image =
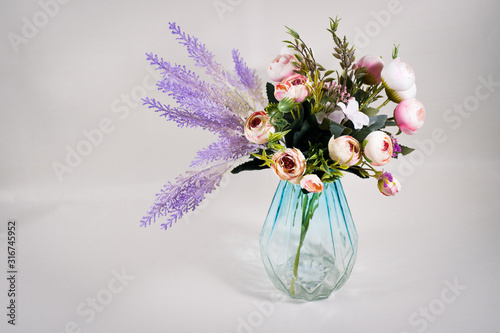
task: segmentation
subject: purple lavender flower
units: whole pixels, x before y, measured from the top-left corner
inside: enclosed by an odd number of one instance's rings
[[[218,141],[211,144],[207,147],[199,151],[198,152],[196,157],[191,163],[191,167],[197,167],[217,161],[223,161],[236,160],[244,156],[247,156],[256,151],[261,147],[250,142],[243,136],[229,136],[223,137],[221,136]]]
[[[144,227],[156,222],[156,219],[162,216],[167,216],[167,222],[160,225],[165,230],[187,213],[196,209],[205,198],[206,194],[211,193],[220,183],[225,172],[230,169],[230,163],[226,162],[200,171],[191,171],[177,177],[175,183],[168,182],[156,196],[156,200],[148,212],[142,219],[140,225]]]
[[[144,98],[144,104],[170,121],[176,122],[179,127],[199,127],[217,134],[218,141],[199,151],[191,164],[192,167],[207,166],[199,171],[190,171],[176,178],[175,182],[166,184],[156,197],[156,201],[141,221],[141,226],[149,225],[161,216],[167,216],[167,222],[161,225],[165,230],[187,213],[195,209],[205,197],[219,185],[224,174],[231,170],[234,161],[259,149],[259,145],[251,144],[244,136],[244,119],[255,110],[255,105],[265,103],[260,86],[261,82],[254,70],[249,69],[236,50],[233,50],[233,58],[235,65],[235,75],[228,74],[221,65],[214,60],[214,55],[197,39],[186,34],[174,23],[170,23],[170,28],[180,44],[184,45],[197,66],[203,67],[213,82],[201,81],[198,75],[183,66],[167,62],[153,54],[147,54],[147,59],[164,76],[157,84],[158,89],[172,97],[178,106],[166,105],[152,98]]]
[[[262,83],[255,70],[250,69],[239,55],[239,50],[233,49],[232,53],[235,66],[235,70],[241,84],[241,88],[246,89],[250,96],[255,100],[261,103],[261,104],[265,104],[262,93],[261,89]]]
[[[196,65],[205,68],[206,73],[216,81],[226,82],[228,79],[227,73],[221,65],[215,61],[213,53],[208,50],[204,44],[199,43],[197,38],[188,35],[181,31],[180,27],[177,26],[175,22],[169,23],[169,28],[174,35],[177,35],[176,39],[178,40],[180,44],[185,46],[190,57],[194,60]]]

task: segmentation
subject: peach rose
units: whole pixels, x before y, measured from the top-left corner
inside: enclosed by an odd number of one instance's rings
[[[302,176],[305,171],[306,164],[306,160],[304,156],[301,151],[295,148],[286,148],[285,150],[276,152],[272,157],[272,162],[271,167],[278,177],[283,180],[289,181],[296,184],[300,181],[300,177]]]
[[[276,57],[268,67],[267,70],[268,75],[272,81],[279,82],[288,77],[294,74],[294,72],[297,68],[291,62],[295,60],[293,54],[281,54]]]
[[[300,181],[300,185],[302,189],[304,189],[309,192],[314,193],[318,193],[323,191],[324,186],[321,180],[317,175],[313,174],[310,174],[303,176]]]
[[[353,137],[344,135],[336,138],[332,137],[329,142],[328,147],[330,156],[333,161],[337,162],[341,165],[345,165],[350,166],[356,165],[361,159],[361,151],[359,142],[355,139]]]
[[[262,144],[267,143],[268,139],[270,133],[274,133],[275,130],[273,125],[270,122],[269,116],[267,115],[265,111],[257,111],[248,117],[245,124],[244,131],[246,138],[251,142],[258,144]]]
[[[275,98],[279,101],[286,97],[294,100],[295,102],[300,103],[309,95],[310,91],[308,80],[305,76],[299,74],[295,74],[288,77],[276,85],[275,90]]]

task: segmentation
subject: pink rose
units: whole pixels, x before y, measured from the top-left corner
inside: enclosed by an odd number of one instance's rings
[[[263,144],[267,142],[270,133],[274,133],[275,130],[273,125],[270,123],[270,119],[265,111],[259,111],[255,112],[247,118],[244,129],[245,137],[251,142],[258,144]]]
[[[284,53],[287,51],[282,50],[281,54],[276,57],[268,67],[267,72],[271,80],[276,81],[274,82],[279,82],[295,73],[294,71],[298,69],[292,63],[295,59],[294,55],[289,53]]]
[[[300,185],[302,189],[304,189],[309,192],[313,193],[317,193],[322,192],[324,187],[322,182],[320,178],[317,175],[313,174],[309,174],[304,176],[303,176],[300,181]]]
[[[405,99],[414,98],[416,94],[415,75],[412,67],[396,58],[391,62],[389,64],[385,65],[381,73],[383,86],[386,88],[387,97],[394,102],[399,102]]]
[[[296,184],[300,181],[300,178],[303,174],[305,170],[306,164],[306,160],[304,156],[301,151],[295,148],[286,148],[285,150],[276,152],[272,157],[272,162],[271,167],[278,177],[283,180],[289,181]]]
[[[357,164],[361,159],[361,151],[359,142],[351,136],[345,136],[347,135],[334,138],[333,135],[328,144],[329,154],[332,160],[339,163],[339,165],[343,165],[352,166]]]
[[[300,103],[309,95],[310,91],[308,80],[306,77],[299,74],[295,74],[288,77],[276,85],[275,90],[275,98],[279,101],[286,97],[294,100],[295,102]]]
[[[376,166],[380,166],[388,163],[393,153],[393,149],[391,137],[384,132],[380,131],[373,131],[365,138],[363,152],[367,160],[371,165]]]
[[[384,61],[379,57],[371,55],[367,55],[369,56],[364,56],[357,62],[356,67],[360,68],[365,67],[366,74],[361,79],[364,84],[371,85],[376,85],[380,83],[382,79],[381,78],[381,72],[384,66]]]
[[[419,128],[423,125],[425,118],[426,112],[425,108],[421,102],[414,98],[410,99],[404,100],[397,105],[394,111],[394,117],[397,124],[403,133],[410,135],[416,133]]]
[[[384,172],[378,179],[378,186],[379,190],[383,195],[388,196],[393,196],[399,192],[401,188],[401,185],[399,181],[393,177],[390,173]]]

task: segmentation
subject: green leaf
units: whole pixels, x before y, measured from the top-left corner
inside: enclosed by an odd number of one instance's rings
[[[292,98],[284,97],[278,104],[278,109],[282,112],[286,113],[291,111],[293,109],[298,105]]]
[[[273,84],[268,82],[266,85],[266,90],[269,104],[270,103],[277,104],[280,102],[275,98],[274,93],[275,88]]]
[[[356,166],[352,166],[344,171],[349,172],[354,174],[364,179],[369,178],[369,175],[361,168]]]
[[[287,30],[288,28],[288,34],[290,34],[293,38],[298,39],[300,39],[300,37],[298,33],[292,29],[286,26],[285,27]]]
[[[348,128],[335,122],[331,121],[330,124],[330,134],[336,138],[342,135],[342,133]]]
[[[400,46],[400,44],[394,44],[394,48],[392,54],[392,58],[395,59],[398,57],[399,50]]]
[[[272,133],[270,133],[268,140],[269,142],[273,142],[281,140],[289,131],[288,129],[287,131]]]
[[[377,115],[377,113],[380,111],[376,108],[368,107],[366,107],[361,110],[362,114],[363,113],[370,117]]]
[[[401,149],[401,154],[404,156],[408,154],[409,154],[415,150],[415,149],[402,145],[400,145]]]
[[[276,151],[284,150],[285,148],[284,146],[278,143],[273,142],[269,142],[268,145],[269,148],[273,150],[278,150]]]
[[[327,71],[326,71],[324,75],[325,77],[330,75],[336,71],[332,70],[329,70]]]
[[[373,116],[369,117],[370,121],[369,122],[368,129],[371,131],[375,131],[380,129],[384,127],[387,119],[387,115],[375,115],[377,116]]]
[[[268,168],[268,166],[264,164],[262,160],[254,159],[251,160],[239,165],[233,169],[231,171],[232,174],[237,174],[243,171],[259,170],[263,169]]]
[[[353,97],[355,97],[356,101],[362,101],[368,98],[369,94],[363,90],[360,89],[355,92]]]

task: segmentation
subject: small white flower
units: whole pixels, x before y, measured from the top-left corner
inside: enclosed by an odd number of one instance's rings
[[[347,118],[354,124],[354,129],[359,129],[369,124],[369,117],[365,114],[359,111],[359,103],[354,99],[356,98],[352,97],[348,99],[347,106],[343,102],[338,103],[338,105]],[[332,112],[336,113],[337,111]]]

